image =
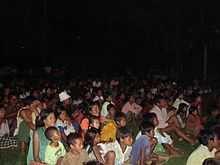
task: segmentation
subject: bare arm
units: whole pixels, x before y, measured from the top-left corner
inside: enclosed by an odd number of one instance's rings
[[[40,144],[38,133],[37,131],[34,131],[33,138],[33,153],[34,161],[41,162],[40,158],[39,158]]]
[[[145,165],[145,153],[143,148],[142,147],[140,154],[141,155],[140,160],[140,165]]]
[[[103,163],[104,165],[104,160],[102,158],[100,150],[101,151],[102,150],[100,146],[94,146],[93,149],[95,156],[99,162]]]

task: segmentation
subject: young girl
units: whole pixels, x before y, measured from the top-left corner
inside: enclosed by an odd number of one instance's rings
[[[88,115],[83,119],[82,120],[80,124],[81,130],[81,134],[83,138],[89,128],[90,126],[91,128],[93,124],[95,124],[96,126],[94,127],[99,127],[100,125],[101,124],[97,125],[96,124],[96,123],[98,124],[100,120],[100,109],[99,104],[98,102],[94,102],[91,106],[91,108]],[[92,123],[93,121],[94,123]],[[96,119],[98,120],[95,120]]]
[[[202,125],[200,116],[198,112],[197,108],[193,107],[190,107],[189,111],[189,115],[187,119],[186,126],[187,130],[195,137],[193,138],[197,138],[200,132],[203,127]]]
[[[70,133],[74,133],[75,131],[75,130],[72,124],[71,123],[70,119],[68,117],[65,109],[63,108],[65,107],[59,106],[56,110],[56,118],[57,116],[56,126],[59,130],[61,134],[62,140],[62,141],[66,142],[66,138]]]
[[[59,141],[61,140],[60,134],[57,128],[55,127],[48,127],[45,131],[45,135],[50,142],[47,146],[45,152],[45,163],[48,165],[56,165],[58,160],[59,159],[60,159],[65,155],[66,151],[63,144]]]
[[[96,144],[100,143],[100,134],[98,130],[99,129],[94,128],[90,128],[87,132],[85,136],[84,145],[84,147],[89,156],[89,159],[90,161],[94,160],[98,160],[100,162],[104,163],[104,161],[101,156],[100,149],[100,147]]]

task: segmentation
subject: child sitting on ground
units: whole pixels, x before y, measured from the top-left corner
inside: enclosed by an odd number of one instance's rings
[[[197,139],[198,136],[200,132],[203,128],[201,121],[201,118],[199,114],[197,109],[194,107],[190,107],[189,111],[189,115],[187,119],[186,125],[187,131],[188,131],[192,134],[195,139]]]
[[[67,138],[67,142],[70,148],[70,151],[64,155],[64,157],[61,162],[61,165],[69,165],[73,164],[80,165],[85,163],[88,162],[89,158],[87,153],[83,148],[83,141],[80,135],[81,134],[74,133],[70,133]]]
[[[131,155],[131,159],[132,165],[144,165],[148,162],[152,160],[152,152],[157,142],[155,138],[154,137],[154,128],[155,128],[153,124],[149,122],[146,122],[143,126],[141,130],[141,135],[135,142],[132,147]]]
[[[55,127],[48,127],[45,132],[45,135],[50,142],[47,146],[46,148],[45,155],[45,163],[48,165],[56,165],[56,164],[58,160],[59,159],[65,155],[66,151],[63,144],[59,141],[61,140],[60,134],[57,128]]]

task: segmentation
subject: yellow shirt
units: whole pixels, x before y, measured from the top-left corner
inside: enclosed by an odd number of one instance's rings
[[[187,161],[186,165],[202,165],[204,160],[208,158],[212,158],[216,155],[215,154],[216,149],[214,149],[210,152],[208,149],[208,147],[201,144],[199,147],[192,152]]]

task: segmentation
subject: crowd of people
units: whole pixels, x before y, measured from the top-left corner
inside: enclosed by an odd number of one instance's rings
[[[31,76],[27,79],[22,78],[2,80],[0,84],[0,149],[4,150],[15,147],[19,148],[20,152],[27,157],[26,161],[27,165],[71,165],[90,164],[121,165],[130,164],[134,165],[157,164],[163,164],[171,157],[184,155],[184,151],[176,146],[177,141],[185,141],[191,145],[199,145],[189,156],[186,163],[188,165],[204,165],[220,162],[220,126],[218,125],[220,121],[220,96],[217,89],[210,85],[204,84],[197,80],[187,83],[178,82],[171,80],[165,76],[137,76],[131,73],[124,75],[97,77],[72,78],[64,73],[56,71],[55,77],[52,68],[46,68],[43,78],[31,78]]]

